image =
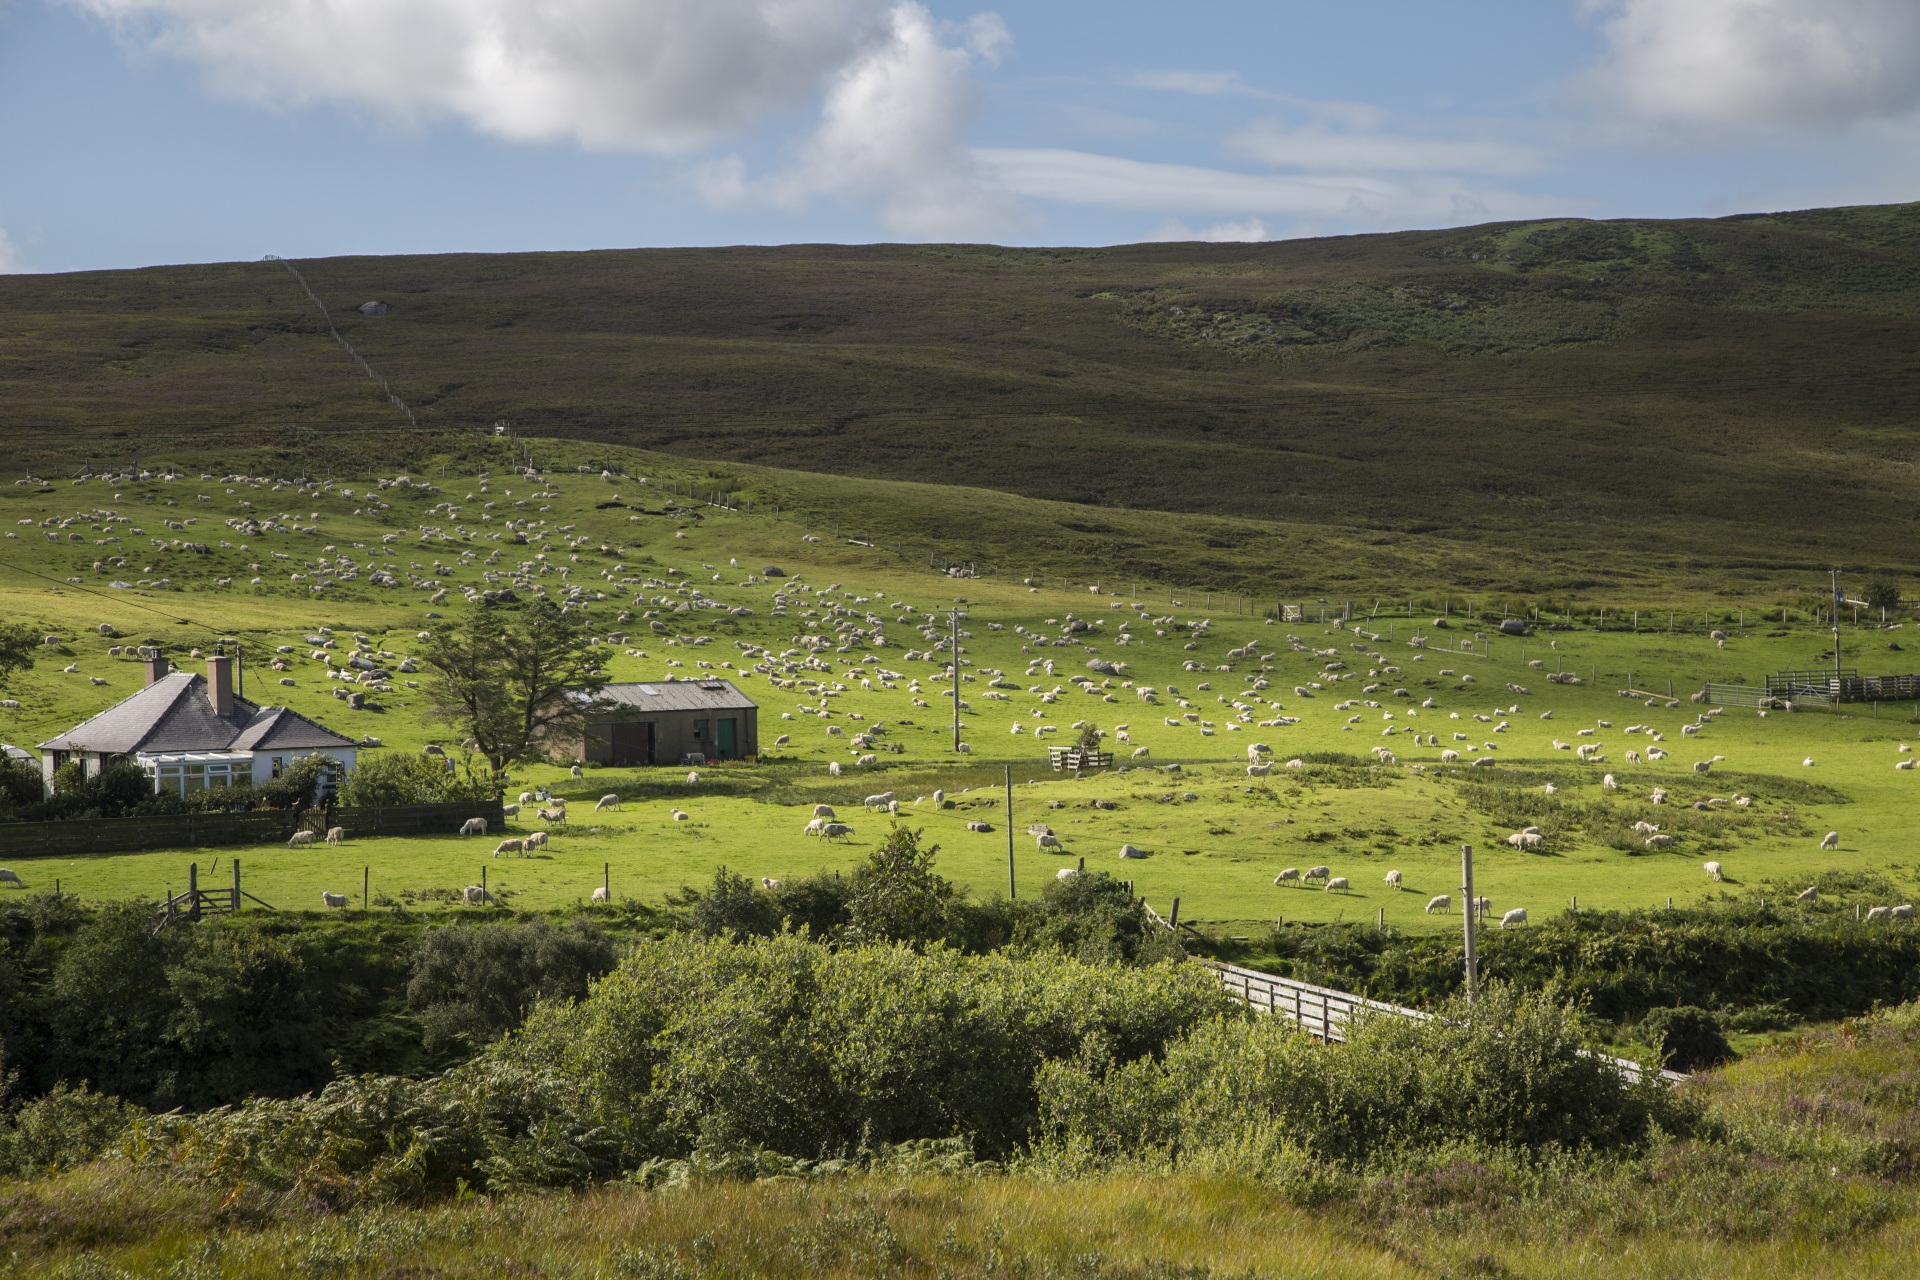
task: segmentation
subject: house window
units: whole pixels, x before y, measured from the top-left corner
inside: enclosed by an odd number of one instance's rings
[[[285,766],[285,757],[279,756],[275,756],[271,758],[271,777],[277,779],[281,776]]]
[[[704,741],[708,735],[709,721],[702,719],[694,720],[693,736],[696,741]]]

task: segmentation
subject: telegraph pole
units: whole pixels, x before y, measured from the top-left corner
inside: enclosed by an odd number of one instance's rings
[[[966,600],[957,598],[951,611],[950,652],[951,664],[951,691],[953,703],[953,750],[959,754],[961,747],[961,730],[959,685],[960,679],[960,653],[958,620],[961,615],[960,608]]]
[[[1014,900],[1017,896],[1015,877],[1014,848],[1013,793],[1011,783],[1011,769],[1009,764],[1005,769],[1005,776],[1007,844],[1009,899]]]
[[[1476,920],[1478,907],[1474,887],[1471,845],[1462,844],[1461,848],[1463,875],[1463,889],[1466,899],[1466,913],[1464,926],[1465,978],[1466,998],[1470,1004],[1477,996]]]
[[[1832,625],[1835,688],[1834,695],[1836,704],[1840,696],[1841,662],[1839,617],[1843,602],[1841,592],[1837,583],[1837,569],[1831,571]]]

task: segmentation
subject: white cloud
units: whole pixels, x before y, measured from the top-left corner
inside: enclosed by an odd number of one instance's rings
[[[1031,198],[1116,209],[1250,217],[1265,215],[1334,220],[1355,225],[1456,224],[1477,219],[1549,216],[1576,211],[1572,202],[1556,198],[1528,196],[1500,190],[1471,188],[1453,179],[1420,174],[1398,179],[1355,173],[1250,174],[1197,166],[1144,162],[1125,158],[1059,149],[978,149],[974,154],[1009,192]]]
[[[882,224],[892,233],[916,238],[945,239],[979,237],[1015,224],[1020,215],[964,147],[964,132],[978,108],[978,89],[969,75],[974,62],[995,60],[1009,38],[997,16],[979,15],[959,33],[963,43],[949,46],[926,9],[908,0],[895,7],[890,37],[836,75],[829,89],[820,125],[786,170],[762,179],[750,179],[737,157],[704,168],[696,176],[703,193],[715,203],[761,202],[795,208],[820,195],[871,200]]]
[[[1190,242],[1195,241],[1217,243],[1266,241],[1273,238],[1265,224],[1258,217],[1241,221],[1217,223],[1196,231],[1177,219],[1168,219],[1145,237],[1146,242]]]
[[[1237,71],[1203,71],[1170,69],[1141,71],[1120,77],[1117,83],[1128,87],[1205,96],[1231,95],[1265,97],[1270,96],[1245,84]]]
[[[1335,171],[1496,174],[1506,175],[1536,172],[1546,167],[1546,156],[1538,149],[1495,140],[1433,138],[1385,131],[1363,132],[1329,129],[1317,123],[1296,128],[1276,119],[1254,123],[1230,139],[1230,147],[1241,154],[1278,167]]]
[[[899,38],[889,0],[300,0],[64,0],[111,23],[127,41],[199,64],[219,91],[266,105],[348,102],[406,119],[452,116],[487,134],[519,142],[571,141],[588,147],[680,152],[730,135],[817,92],[823,80],[864,63]]]
[[[1603,30],[1611,48],[1611,60],[1596,71],[1591,85],[1639,118],[1709,129],[1740,130],[1769,127],[1821,127],[1904,115],[1920,107],[1920,5],[1913,0],[1589,0],[1588,9],[1604,15]]]
[[[16,247],[4,229],[0,229],[0,274],[9,274],[21,272],[24,268],[19,259]]]

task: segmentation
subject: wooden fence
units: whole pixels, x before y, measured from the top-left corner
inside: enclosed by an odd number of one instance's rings
[[[0,824],[0,857],[11,859],[215,846],[285,843],[297,829],[323,833],[330,819],[328,810],[311,808],[298,812],[287,810],[149,816],[109,819]],[[500,799],[487,801],[389,806],[342,807],[331,810],[331,822],[356,837],[439,833],[454,834],[469,818],[484,818],[493,830],[505,823]]]
[[[1325,1043],[1341,1043],[1347,1038],[1347,1028],[1353,1017],[1374,1014],[1427,1022],[1433,1017],[1428,1013],[1208,959],[1196,960],[1208,968],[1229,994],[1261,1012],[1287,1018]],[[1598,1057],[1631,1082],[1638,1083],[1645,1072],[1640,1063],[1599,1053]],[[1684,1074],[1662,1069],[1658,1078],[1669,1083],[1685,1080]]]

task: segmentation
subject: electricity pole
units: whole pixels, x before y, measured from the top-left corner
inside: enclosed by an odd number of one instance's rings
[[[1463,889],[1466,899],[1466,915],[1464,925],[1465,976],[1465,993],[1469,1004],[1477,997],[1476,921],[1478,906],[1474,888],[1471,845],[1462,844],[1461,849],[1463,872]]]
[[[1014,900],[1017,896],[1015,877],[1014,845],[1013,794],[1011,783],[1011,769],[1009,764],[1005,769],[1005,776],[1007,844],[1009,897],[1010,901]]]
[[[959,686],[960,680],[960,653],[958,621],[961,615],[960,606],[965,605],[965,600],[957,598],[951,612],[951,630],[950,635],[951,655],[951,691],[953,702],[953,750],[958,754],[961,749],[961,730]]]
[[[1832,620],[1834,670],[1835,685],[1834,696],[1837,703],[1840,694],[1841,665],[1839,616],[1843,602],[1841,592],[1837,583],[1837,569],[1831,571]]]

